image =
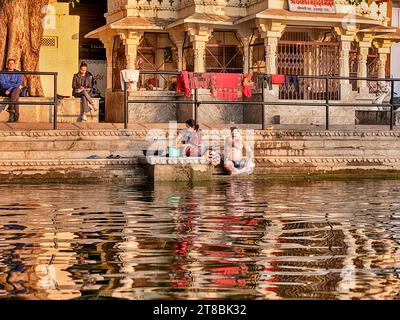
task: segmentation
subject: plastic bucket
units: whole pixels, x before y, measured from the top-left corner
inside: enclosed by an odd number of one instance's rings
[[[179,157],[180,155],[180,149],[175,148],[174,146],[169,146],[168,149],[169,153],[169,157]]]

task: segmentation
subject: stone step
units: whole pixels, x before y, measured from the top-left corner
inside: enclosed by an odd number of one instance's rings
[[[119,179],[142,180],[146,179],[146,175],[145,171],[141,165],[139,165],[140,157],[126,159],[89,159],[39,160],[18,160],[8,161],[0,160],[0,181],[14,181],[20,179],[33,179],[54,180],[77,179],[92,179],[96,180]]]

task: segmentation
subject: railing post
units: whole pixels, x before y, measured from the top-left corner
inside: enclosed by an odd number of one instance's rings
[[[53,95],[54,99],[54,104],[53,113],[54,111],[53,118],[53,130],[55,130],[57,129],[57,125],[58,107],[58,103],[57,90],[58,92],[57,83],[58,73],[55,73],[53,76],[53,80],[54,82],[53,87],[54,91]]]
[[[394,80],[390,80],[391,82],[391,90],[390,107],[390,130],[393,130],[394,120]]]
[[[326,130],[329,130],[330,126],[329,121],[329,76],[327,75],[325,79],[326,89],[326,98],[325,102],[326,112]]]
[[[128,103],[127,88],[125,80],[124,83],[124,102],[124,129],[128,129]]]
[[[262,118],[261,116],[262,122],[262,130],[265,130],[265,98],[264,94],[265,84],[265,76],[264,74],[261,78],[261,92],[262,110]]]
[[[194,119],[196,124],[198,124],[198,108],[199,104],[198,101],[198,93],[197,88],[195,88],[194,99]]]

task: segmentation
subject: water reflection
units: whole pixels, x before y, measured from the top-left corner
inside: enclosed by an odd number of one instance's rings
[[[110,184],[98,185],[0,185],[0,192],[9,196],[0,198],[0,298],[37,299],[80,299],[105,298],[146,299],[272,299],[295,298],[350,299],[399,299],[400,285],[399,273],[400,269],[400,189],[397,181],[375,181],[269,182],[233,181],[199,186],[175,185],[140,185],[130,186]]]

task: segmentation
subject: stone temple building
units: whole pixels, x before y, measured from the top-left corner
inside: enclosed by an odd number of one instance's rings
[[[363,2],[358,5],[350,5],[347,0],[127,0],[108,0],[108,11],[105,16],[107,24],[87,34],[86,38],[99,38],[106,48],[107,66],[106,121],[122,121],[122,105],[123,94],[121,89],[120,69],[134,69],[166,71],[183,70],[199,72],[252,73],[303,75],[319,75],[389,77],[390,50],[392,43],[400,39],[400,30],[391,26],[390,13],[391,1]],[[182,121],[191,115],[191,105],[174,105],[171,101],[183,98],[171,89],[172,76],[142,75],[138,91],[130,92],[130,98],[168,100],[164,105],[130,105],[129,118],[131,122],[155,122]],[[199,121],[205,123],[259,123],[261,118],[261,106],[225,105],[203,105],[199,111]],[[314,79],[301,79],[299,91],[292,85],[288,87],[275,85],[264,92],[266,99],[281,99],[289,102],[295,100],[312,101],[325,99],[325,81]],[[331,80],[329,86],[330,100],[371,102],[376,94],[377,84],[369,81]],[[270,106],[267,110],[266,121],[270,123],[279,118],[280,123],[324,123],[324,108],[318,107]],[[357,111],[363,108],[337,108],[331,109],[332,123],[354,124]],[[200,98],[211,100],[208,90],[199,91]],[[260,92],[255,85],[253,99],[260,99]],[[153,84],[149,91],[149,82]]]

